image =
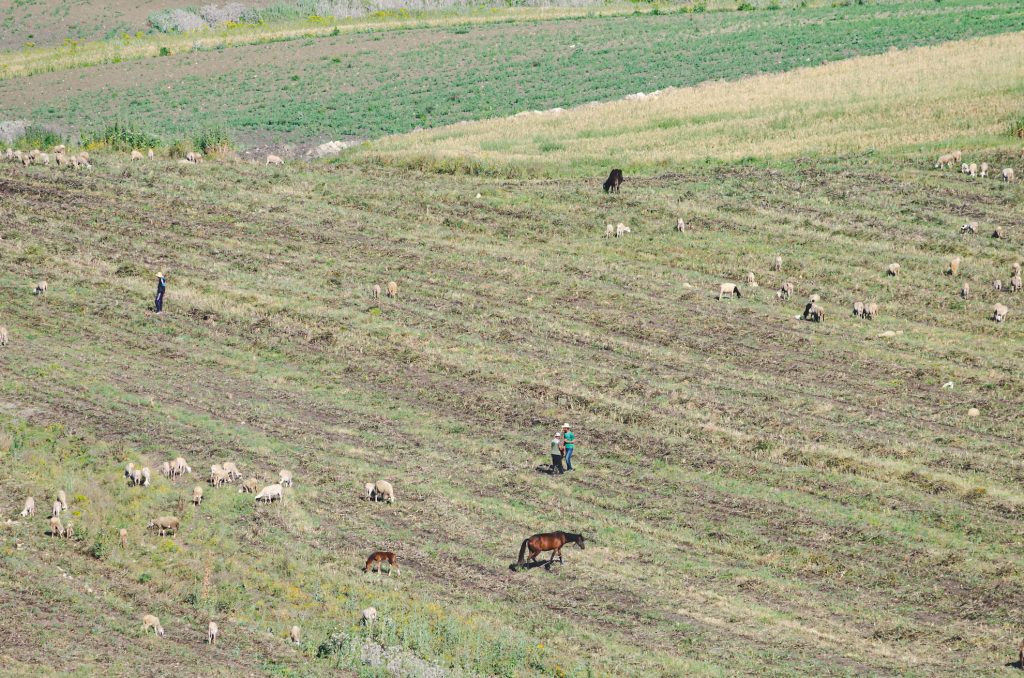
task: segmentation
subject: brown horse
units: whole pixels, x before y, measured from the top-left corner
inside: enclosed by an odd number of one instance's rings
[[[400,569],[397,563],[397,558],[395,552],[375,551],[367,560],[364,567],[364,572],[370,572],[375,568],[378,574],[382,574],[382,568],[385,561],[389,564],[389,576],[391,576],[392,570],[400,574]]]
[[[585,545],[583,535],[558,531],[557,532],[536,534],[523,541],[519,552],[518,561],[519,567],[528,564],[524,557],[528,547],[530,554],[529,561],[536,562],[540,553],[547,551],[553,551],[548,563],[549,567],[558,556],[560,563],[564,562],[562,558],[561,549],[568,543],[574,543],[581,549],[585,549]]]

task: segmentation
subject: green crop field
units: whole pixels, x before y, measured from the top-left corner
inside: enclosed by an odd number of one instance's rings
[[[299,142],[313,138],[370,137],[531,110],[570,106],[664,88],[789,69],[897,48],[1024,29],[1024,6],[1014,0],[930,0],[926,2],[747,12],[713,12],[589,18],[507,25],[393,31],[322,37],[179,54],[44,74],[34,78],[0,80],[0,94],[8,117],[48,121],[67,129],[88,132],[120,118],[134,122],[168,141],[212,123],[226,127],[242,140]]]
[[[999,179],[1004,167],[1024,175],[1024,34],[1022,28],[1016,3],[934,2],[750,12],[626,16],[316,37],[13,77],[0,81],[5,120],[30,114],[37,123],[92,130],[120,108],[123,123],[174,140],[210,125],[293,140],[438,127],[372,141],[330,160],[267,166],[217,152],[194,166],[160,145],[155,158],[132,162],[125,151],[94,142],[90,168],[0,163],[0,399],[0,675],[458,677],[1012,675],[1021,638],[1024,399],[1022,291],[1010,291],[1014,264],[1022,260],[1024,186]],[[513,568],[523,538],[553,529],[582,533],[587,543],[548,567]],[[210,466],[230,460],[265,487],[289,469],[296,480],[275,505],[209,482]],[[579,438],[573,474],[544,474],[551,433],[568,420]],[[645,98],[440,127],[445,122],[602,99],[723,77]],[[396,552],[401,574],[364,574],[365,558],[376,549]],[[58,491],[66,491],[71,538],[50,535],[50,511]],[[987,178],[933,165],[940,152],[990,167]],[[395,484],[395,504],[366,501],[364,484],[382,478]],[[162,461],[186,457],[193,472],[175,480],[158,474]],[[151,312],[157,270],[168,275],[166,312]],[[146,525],[161,515],[181,518],[177,534],[160,536]],[[149,487],[128,486],[126,463],[153,470]],[[621,193],[600,190],[610,166],[627,169]],[[329,100],[363,113],[303,118]],[[812,294],[826,311],[822,324],[799,319]],[[854,317],[854,301],[878,303],[876,319]],[[142,631],[143,614],[158,615],[164,637]],[[738,283],[740,298],[716,299],[721,283]],[[605,237],[608,223],[631,227],[622,238]],[[991,320],[995,303],[1010,308],[1004,323]],[[210,620],[221,628],[216,645],[205,642]],[[28,495],[36,500],[35,516],[19,515]],[[395,280],[397,298],[372,296]],[[444,105],[416,122],[427,101]],[[359,622],[371,605],[377,622]]]

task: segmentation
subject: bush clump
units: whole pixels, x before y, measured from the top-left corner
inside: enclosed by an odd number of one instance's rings
[[[194,147],[206,155],[211,155],[227,153],[231,150],[232,144],[227,130],[223,127],[215,126],[200,131],[193,139]]]
[[[108,125],[104,130],[92,135],[83,136],[83,145],[90,146],[105,146],[115,150],[125,151],[148,148],[159,146],[160,140],[156,137],[121,121]]]
[[[12,146],[25,150],[38,149],[43,150],[65,143],[63,137],[58,133],[50,129],[40,126],[34,125],[30,125],[18,136],[13,141]]]
[[[1010,136],[1018,138],[1024,138],[1024,117],[1020,117],[1010,123],[1008,132],[1009,131]]]
[[[153,29],[161,33],[186,32],[207,28],[208,24],[204,19],[190,10],[180,9],[170,9],[152,14],[148,18],[148,22]]]

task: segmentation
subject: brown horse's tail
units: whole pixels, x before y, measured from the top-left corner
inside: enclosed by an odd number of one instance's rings
[[[524,561],[525,553],[529,542],[529,538],[523,540],[521,547],[519,551],[518,560],[518,565],[523,565]]]

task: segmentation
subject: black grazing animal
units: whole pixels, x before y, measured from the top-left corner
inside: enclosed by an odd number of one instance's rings
[[[604,183],[603,188],[606,193],[611,192],[619,193],[619,189],[624,180],[622,169],[613,169]]]

